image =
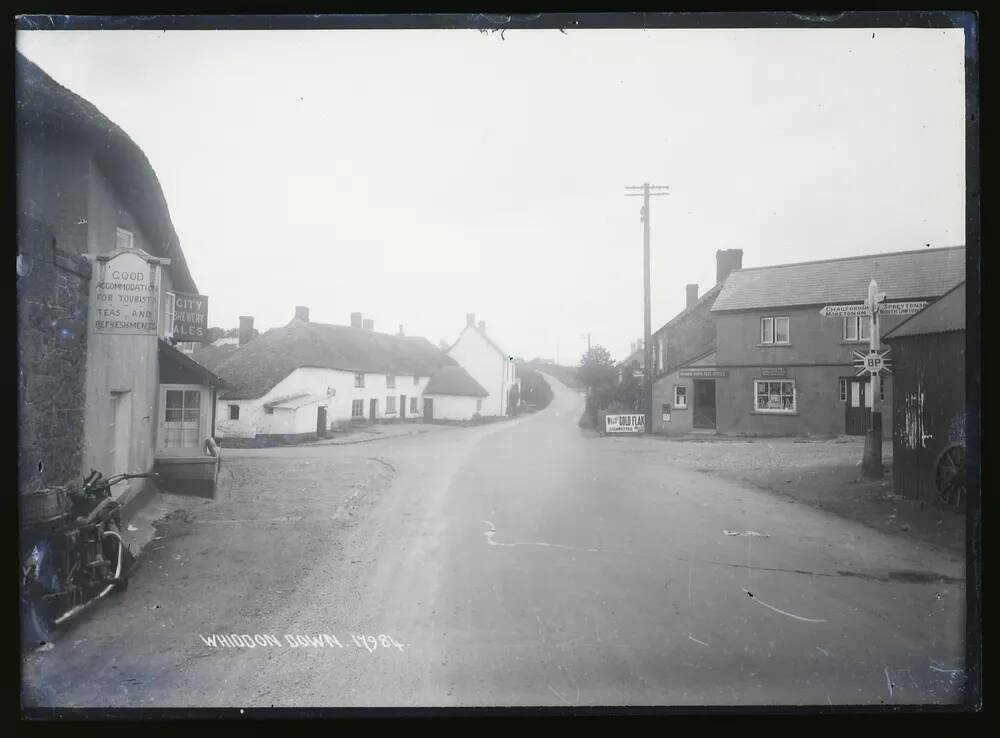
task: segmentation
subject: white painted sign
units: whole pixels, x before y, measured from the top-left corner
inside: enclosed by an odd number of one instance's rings
[[[95,332],[104,334],[158,335],[159,287],[157,277],[157,266],[133,252],[121,253],[102,263],[96,285],[95,299],[92,317]]]
[[[643,414],[623,414],[619,415],[606,415],[606,433],[640,433],[645,431],[645,418]]]
[[[920,301],[889,303],[879,301],[878,297],[884,298],[884,293],[880,293],[876,298],[879,313],[886,315],[906,315],[918,312],[929,304],[925,301]],[[855,304],[833,305],[826,306],[820,310],[820,314],[825,317],[840,317],[869,316],[870,312],[867,303],[859,303]]]
[[[916,313],[925,308],[929,303],[926,301],[913,301],[915,302],[882,303],[880,306],[879,312],[884,315],[907,315]]]

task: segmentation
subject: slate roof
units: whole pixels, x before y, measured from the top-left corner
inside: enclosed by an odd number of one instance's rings
[[[714,300],[722,288],[722,284],[716,284],[699,298],[691,308],[687,308],[679,313],[658,329],[652,333],[653,337],[666,329],[675,326],[683,321],[706,303]]]
[[[951,248],[929,249],[736,270],[730,273],[711,310],[716,311],[851,303],[865,301],[870,280],[875,277],[881,292],[886,292],[886,301],[936,298],[964,280],[966,271],[965,246]]]
[[[919,312],[909,317],[883,336],[883,340],[887,340],[910,336],[958,331],[964,331],[966,327],[966,296],[965,283],[964,281]]]
[[[457,364],[443,367],[431,376],[427,385],[423,392],[424,395],[450,395],[480,397],[486,397],[490,394],[462,367]]]
[[[296,318],[283,327],[271,329],[237,350],[216,366],[215,370],[227,387],[219,396],[223,399],[249,399],[261,397],[296,369],[303,367],[315,367],[357,372],[403,375],[431,376],[443,366],[456,364],[453,360],[424,338],[385,334],[363,329],[309,322]]]
[[[103,114],[91,103],[57,83],[39,67],[17,51],[15,57],[15,99],[17,128],[20,136],[27,132],[42,137],[77,137],[91,146],[95,157],[122,202],[138,221],[151,243],[154,255],[171,259],[170,270],[173,287],[180,291],[198,293],[197,289],[186,263],[160,183],[147,157],[127,133]]]
[[[158,344],[160,354],[173,361],[176,366],[193,372],[202,378],[205,384],[218,387],[223,384],[222,380],[206,366],[182,352],[165,340],[160,338]]]

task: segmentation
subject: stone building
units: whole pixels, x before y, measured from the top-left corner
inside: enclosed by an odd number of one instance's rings
[[[19,378],[19,484],[21,492],[74,481],[94,467],[105,474],[151,471],[159,454],[190,456],[200,465],[206,438],[212,434],[212,397],[219,380],[171,345],[174,292],[198,293],[187,266],[156,175],[142,151],[128,135],[90,103],[60,85],[20,53],[15,55],[17,259]],[[140,266],[130,275],[142,283],[143,291],[120,298],[142,300],[142,319],[107,318],[108,308],[96,304],[96,296],[117,288],[111,274],[124,261]],[[140,479],[114,488],[128,504],[149,486]]]

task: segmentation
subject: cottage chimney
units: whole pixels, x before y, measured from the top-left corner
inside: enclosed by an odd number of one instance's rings
[[[362,324],[363,318],[361,312],[352,312],[350,315],[350,326],[353,328],[362,328]]]
[[[374,331],[374,323],[373,319],[363,319],[362,326],[364,330],[369,331]]]
[[[688,284],[686,287],[686,309],[691,309],[698,301],[698,284]]]
[[[309,322],[309,308],[304,306],[296,306],[295,311],[295,318],[301,320],[305,322]]]
[[[474,327],[475,323],[475,313],[467,313],[467,327]]]
[[[404,336],[405,334],[404,335],[403,325],[401,324],[400,323],[398,335],[400,336]]]
[[[253,328],[254,318],[251,316],[239,316],[239,334],[238,345],[243,346],[251,340],[253,336]]]
[[[480,320],[478,324],[479,331],[485,334],[486,332],[486,325],[485,321]]]
[[[728,249],[726,250],[717,250],[716,254],[717,262],[717,280],[716,284],[722,284],[731,272],[742,268],[742,263],[743,249]]]

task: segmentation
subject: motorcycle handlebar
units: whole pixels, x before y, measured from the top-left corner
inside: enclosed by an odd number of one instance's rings
[[[84,489],[102,488],[112,486],[126,479],[139,478],[159,478],[159,474],[154,472],[144,473],[125,473],[106,478],[99,472],[94,471],[85,481]]]

